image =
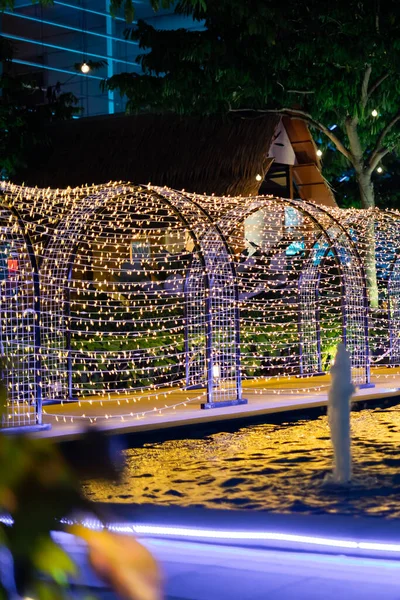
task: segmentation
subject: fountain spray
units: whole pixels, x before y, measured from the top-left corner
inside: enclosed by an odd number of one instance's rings
[[[331,369],[331,386],[328,395],[328,420],[334,453],[334,458],[333,473],[330,479],[333,483],[340,484],[345,484],[351,481],[351,449],[350,426],[350,405],[351,397],[355,390],[351,380],[351,365],[350,356],[343,343],[337,346],[337,351],[334,363]]]

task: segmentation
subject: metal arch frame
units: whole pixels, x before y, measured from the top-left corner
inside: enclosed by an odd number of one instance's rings
[[[265,197],[255,197],[248,198],[248,203],[241,205],[242,210],[232,225],[229,234],[236,227],[238,222],[240,222],[256,211],[267,207],[268,202],[275,201],[279,201],[287,205],[292,206],[309,218],[317,227],[321,231],[326,235],[328,242],[334,247],[338,237],[332,238],[325,226],[315,214],[317,211],[329,219],[331,224],[337,228],[347,241],[350,249],[356,259],[362,284],[363,337],[364,352],[362,358],[362,374],[355,373],[353,376],[359,387],[372,387],[370,380],[369,332],[368,331],[368,304],[365,272],[362,261],[352,239],[341,223],[329,211],[322,207],[308,201],[297,201],[285,198]],[[343,340],[346,345],[348,341],[347,334],[347,315],[345,297],[343,285],[343,271],[341,268],[342,290],[341,299],[342,309],[346,317],[343,334]],[[219,224],[223,223],[225,219],[232,220],[232,215],[238,209],[233,209],[221,217]],[[353,364],[353,371],[360,368]],[[256,201],[257,205],[253,206]]]
[[[43,279],[45,286],[46,274],[46,266],[50,274],[52,270],[51,255],[58,244],[57,237],[57,231],[67,220],[74,236],[69,241],[69,247],[63,246],[63,254],[67,253],[66,259],[62,266],[63,272],[57,286],[59,294],[62,293],[61,288],[65,289],[66,283],[72,272],[73,263],[79,247],[86,222],[90,222],[97,211],[103,207],[114,197],[123,194],[133,193],[140,190],[158,198],[161,202],[170,207],[187,230],[195,244],[196,254],[202,262],[204,275],[203,282],[205,292],[205,309],[207,330],[207,340],[206,349],[208,353],[207,370],[207,401],[202,407],[208,408],[240,404],[247,402],[241,398],[241,383],[239,377],[235,378],[236,383],[235,390],[231,387],[222,385],[216,386],[213,380],[213,355],[214,349],[212,323],[212,283],[208,274],[202,246],[204,242],[194,230],[195,228],[183,214],[181,210],[157,188],[145,186],[140,188],[129,185],[101,186],[93,188],[94,193],[81,199],[75,209],[75,214],[67,214],[58,223],[53,237],[46,250],[50,265],[43,264],[44,275]],[[178,197],[198,212],[201,210],[201,218],[197,221],[202,233],[206,234],[212,222],[199,207],[188,198]],[[67,381],[62,378],[61,383],[64,393],[62,399],[72,395],[71,375],[67,373]],[[68,343],[61,346],[61,335],[58,335],[57,343],[60,347],[55,349],[65,352],[69,370],[71,370],[70,349],[68,351]],[[86,218],[82,222],[82,215],[85,207],[89,208]],[[232,270],[232,265],[229,261],[232,282],[236,283]],[[65,320],[66,314],[59,311],[58,316]],[[220,233],[217,240],[222,243]],[[47,294],[47,299],[52,296],[51,292]],[[51,381],[51,371],[47,382]],[[235,332],[235,340],[237,340],[237,332]],[[48,309],[47,313],[52,313]]]
[[[193,261],[201,258],[197,256],[192,259],[191,263],[186,270],[184,285],[184,296],[185,300],[184,307],[184,338],[185,360],[185,371],[186,389],[199,389],[204,387],[204,369],[200,369],[197,373],[191,373],[191,357],[189,356],[191,352],[189,340],[190,335],[189,330],[190,329],[189,322],[190,319],[187,299],[190,293],[190,286],[193,276],[193,271],[199,268],[198,264],[193,264]],[[198,260],[199,264],[203,264]],[[206,349],[208,344],[206,342]],[[205,271],[204,264],[203,267]]]
[[[321,340],[320,322],[318,300],[319,296],[320,272],[320,267],[329,249],[327,249],[317,267],[316,272],[316,277],[312,280],[313,288],[313,295],[315,315],[315,339],[317,368],[312,370],[312,373],[318,374],[322,373]],[[305,345],[304,338],[303,317],[302,319],[303,311],[299,309],[298,320],[299,348],[300,348],[300,375],[308,375],[310,374],[305,372],[304,363],[304,351]],[[301,301],[301,294],[303,287],[303,283],[306,279],[304,270],[301,271],[298,283],[299,305]],[[314,244],[310,251],[310,255],[313,251],[313,249],[319,240],[317,240]],[[308,256],[308,262],[312,263],[312,257]]]
[[[162,192],[162,188],[151,188],[154,194],[171,208],[181,222],[186,228],[194,244],[196,251],[196,257],[203,269],[203,275],[201,279],[204,291],[205,309],[205,334],[206,338],[205,351],[205,362],[207,370],[206,386],[207,390],[207,404],[213,404],[213,398],[214,394],[213,385],[213,370],[211,350],[212,350],[212,330],[209,316],[210,310],[211,283],[206,264],[205,258],[198,239],[187,220],[172,202]],[[193,271],[193,263],[187,269],[184,286],[185,294],[185,333],[184,337],[185,353],[185,368],[187,389],[194,389],[198,387],[203,387],[199,380],[193,386],[190,380],[189,345],[189,335],[188,331],[189,327],[188,320],[187,296],[190,290],[189,286],[190,276]],[[176,194],[178,192],[172,191]]]
[[[34,331],[35,349],[34,365],[35,371],[35,391],[36,413],[37,424],[42,426],[42,393],[41,370],[41,359],[40,355],[41,343],[41,305],[40,282],[39,271],[35,254],[33,249],[33,245],[29,234],[25,229],[22,217],[16,208],[9,206],[9,209],[15,216],[19,226],[21,234],[25,241],[29,258],[32,268],[34,295],[33,309],[35,313],[35,327]]]
[[[329,237],[323,228],[321,228],[322,235],[315,242],[309,253],[306,265],[312,267],[312,271],[316,273],[312,281],[315,304],[315,338],[311,342],[316,348],[316,363],[305,365],[304,340],[304,331],[302,315],[303,315],[304,307],[299,311],[299,318],[298,322],[299,330],[300,358],[300,374],[306,376],[323,374],[322,367],[321,344],[320,312],[318,304],[321,269],[331,249],[334,255],[336,264],[340,273],[341,262],[336,249],[329,247]],[[325,242],[327,246],[320,260],[317,265],[313,265],[313,253],[316,245],[322,237],[325,237]],[[298,284],[299,303],[300,305],[303,284],[307,274],[311,272],[311,269],[301,271]],[[342,324],[342,341],[346,344],[346,315],[343,302],[341,302]],[[341,282],[341,296],[344,297],[344,289],[343,282]],[[307,308],[307,299],[303,303]]]
[[[75,399],[73,395],[73,380],[72,373],[73,367],[72,356],[71,333],[70,319],[71,315],[70,298],[70,284],[72,280],[73,267],[76,259],[76,254],[80,244],[76,243],[72,249],[68,263],[66,279],[66,285],[64,289],[64,300],[65,304],[64,317],[66,319],[67,325],[65,333],[65,337],[67,356],[67,378],[68,400],[71,401]]]
[[[68,319],[69,313],[69,283],[71,279],[72,270],[77,250],[81,242],[80,237],[85,224],[107,201],[117,188],[99,186],[93,188],[93,193],[81,198],[79,203],[72,214],[68,213],[59,220],[55,228],[53,236],[46,245],[41,267],[42,271],[42,286],[46,291],[46,285],[50,286],[50,291],[43,295],[44,315],[47,320],[43,327],[43,333],[46,363],[46,368],[43,372],[43,388],[46,402],[72,400],[73,395],[72,384],[72,368],[70,334],[69,328],[65,327],[63,331],[57,332],[54,338],[56,344],[55,351],[57,355],[57,363],[60,358],[59,354],[64,351],[67,364],[67,368],[64,373],[64,377],[60,377],[59,372],[53,373],[52,364],[54,357],[48,342],[48,330],[52,332],[57,325],[57,319]],[[65,220],[71,221],[69,233],[73,227],[72,235],[69,240],[69,248],[63,247],[64,254],[68,251],[66,259],[60,268],[63,272],[55,290],[51,289],[51,283],[47,283],[47,279],[54,270],[46,265],[46,259],[50,259],[55,246],[57,252],[58,242],[57,231],[64,224]],[[63,302],[65,309],[60,311],[57,300],[53,296],[58,293]],[[86,208],[86,219],[81,219]],[[54,301],[55,307],[50,303]],[[60,387],[60,395],[57,395]]]
[[[233,253],[227,242],[226,238],[218,224],[213,222],[211,215],[197,202],[191,197],[185,193],[181,192],[175,192],[189,199],[194,204],[195,204],[209,222],[212,223],[220,237],[226,252],[229,257],[229,262],[234,289],[235,301],[235,314],[234,318],[235,336],[235,355],[237,378],[237,398],[242,401],[242,389],[241,366],[240,343],[240,321],[239,298],[239,292],[237,275],[233,257]],[[188,281],[186,277],[185,282],[185,288]],[[186,343],[186,335],[185,337],[185,345]]]
[[[339,220],[327,209],[319,205],[315,205],[308,202],[307,204],[323,213],[333,220],[337,226],[339,226],[343,234],[347,240],[357,260],[362,282],[362,292],[364,315],[364,333],[365,355],[365,381],[359,384],[358,388],[368,388],[375,387],[375,384],[372,384],[370,378],[370,358],[369,335],[369,306],[367,290],[367,280],[363,261],[359,252],[351,236]],[[344,339],[345,345],[348,339]],[[342,295],[342,300],[345,298]]]
[[[398,265],[400,257],[400,248],[398,247],[393,252],[393,257],[390,262],[389,272],[386,285],[388,306],[386,314],[388,323],[387,327],[389,342],[389,346],[385,351],[383,356],[389,355],[391,364],[400,364],[400,288],[398,284],[396,292],[393,292],[393,276],[396,269],[398,272]],[[400,220],[400,213],[392,209],[381,211],[377,208],[374,208],[383,219],[388,219],[393,223]],[[359,219],[358,215],[353,219],[349,218],[343,222],[354,226],[358,236]],[[397,239],[397,245],[400,245],[400,236]],[[375,222],[381,222],[381,219],[375,219]],[[393,311],[397,315],[393,318]],[[385,244],[383,247],[386,248]]]
[[[2,430],[3,433],[11,432],[15,433],[27,431],[50,429],[51,425],[43,424],[42,417],[42,393],[41,370],[41,301],[39,272],[36,258],[31,239],[29,234],[26,230],[23,220],[18,210],[13,206],[8,203],[2,202],[2,207],[10,212],[18,225],[20,239],[24,242],[27,255],[32,272],[33,288],[33,298],[32,307],[34,314],[33,352],[34,386],[34,402],[35,408],[34,419],[34,423],[24,424],[19,424]],[[4,198],[4,192],[1,192],[1,197]]]
[[[234,283],[235,301],[235,332],[237,348],[236,350],[237,366],[239,378],[241,369],[240,364],[240,322],[239,299],[239,292],[237,276],[234,260],[233,253],[218,223],[214,223],[212,218],[208,211],[201,207],[199,203],[185,194],[180,194],[186,196],[190,200],[202,211],[205,216],[213,225],[216,229],[219,235],[229,257],[229,261],[232,278]]]
[[[394,365],[398,365],[400,362],[400,280],[400,248],[396,248],[390,268],[387,286],[388,298],[388,306],[387,310],[389,330],[389,350],[390,362]],[[390,216],[393,221],[400,220],[400,214],[392,210],[388,210],[384,213]],[[393,284],[396,284],[395,289]]]
[[[191,195],[167,188],[150,186],[150,190],[154,191],[166,201],[185,225],[193,240],[197,251],[196,254],[200,259],[204,269],[204,274],[205,308],[206,342],[207,398],[206,403],[202,404],[202,408],[214,408],[248,403],[242,396],[242,387],[240,361],[240,339],[239,308],[238,303],[239,297],[236,273],[231,252],[225,238],[218,224],[214,223],[207,211],[197,203]],[[228,308],[233,309],[234,345],[234,363],[230,367],[234,368],[235,398],[231,395],[229,389],[225,390],[221,385],[224,377],[219,377],[219,382],[215,384],[213,371],[215,347],[214,340],[215,331],[213,327],[213,302],[217,301],[217,307],[223,300],[214,291],[218,288],[214,284],[215,272],[210,270],[210,259],[199,235],[194,231],[195,227],[182,213],[180,209],[171,202],[171,195],[177,197],[196,209],[202,217],[202,234],[209,235],[212,229],[216,236],[215,241],[222,244],[225,254],[219,253],[217,259],[220,265],[228,266],[233,288],[233,307]],[[186,308],[185,323],[185,350],[189,349],[189,316]],[[189,291],[190,276],[193,266],[188,269],[185,281],[185,290]],[[187,383],[191,382],[188,375],[188,351],[186,357],[186,371]],[[201,385],[199,380],[197,385]]]
[[[392,364],[399,364],[400,360],[400,278],[400,252],[398,251],[392,263],[389,274],[388,285],[388,309],[389,331],[389,342],[390,360]],[[397,284],[395,288],[394,284]]]
[[[362,259],[351,237],[339,220],[325,208],[310,202],[303,202],[289,201],[289,203],[295,205],[298,209],[301,204],[306,203],[309,209],[318,211],[330,219],[336,227],[338,227],[341,233],[348,242],[348,246],[347,250],[351,250],[356,260],[361,280],[363,320],[363,336],[364,350],[363,363],[361,368],[364,374],[353,376],[359,388],[374,387],[370,380],[370,363],[369,340],[369,334],[368,313],[369,309],[367,293],[366,275]],[[344,324],[343,331],[343,343],[347,346],[347,339],[348,313],[345,308],[347,306],[346,299],[346,292],[348,291],[343,281],[343,268],[340,269],[341,279],[341,301]],[[319,220],[307,210],[306,213],[326,235],[331,244],[333,240],[329,234],[329,232]],[[333,245],[332,249],[337,255],[337,248]],[[358,368],[353,364],[353,369]],[[343,266],[341,260],[339,265]],[[353,363],[353,356],[351,356],[352,361]]]

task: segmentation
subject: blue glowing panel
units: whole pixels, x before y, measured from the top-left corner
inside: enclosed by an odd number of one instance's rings
[[[304,241],[295,241],[290,244],[286,249],[286,256],[294,256],[299,253],[303,252],[305,250],[305,246]]]

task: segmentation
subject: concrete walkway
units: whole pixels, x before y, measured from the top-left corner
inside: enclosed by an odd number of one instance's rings
[[[141,538],[141,543],[145,545],[157,560],[164,575],[164,600],[338,600],[400,600],[400,561],[303,552],[270,550],[262,548],[245,548],[235,545],[223,546],[207,543],[198,543],[190,541],[160,540]],[[84,597],[90,587],[93,594],[97,598],[110,600],[118,598],[98,580],[88,564],[85,545],[72,536],[57,533],[56,538],[80,567],[80,577],[78,581],[79,599]]]
[[[276,380],[259,380],[252,382],[245,382],[243,394],[248,400],[247,405],[206,410],[201,410],[200,405],[204,400],[204,390],[188,391],[180,389],[167,389],[159,390],[151,396],[137,394],[127,397],[89,397],[76,402],[50,405],[44,407],[44,422],[52,425],[51,430],[42,432],[35,435],[57,438],[59,441],[77,438],[83,427],[93,424],[107,431],[119,433],[155,431],[175,427],[229,420],[325,406],[327,402],[327,394],[329,386],[329,375],[304,379],[295,378]],[[353,398],[353,402],[365,402],[400,396],[400,369],[376,368],[371,377],[376,387],[358,390]]]
[[[163,542],[151,540],[145,543],[159,561],[166,575],[166,600],[338,600],[400,600],[400,562],[289,552],[278,552],[254,549],[245,549],[233,546],[221,548],[210,544],[195,544],[187,542]]]

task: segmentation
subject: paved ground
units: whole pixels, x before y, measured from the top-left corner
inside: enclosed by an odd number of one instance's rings
[[[400,600],[400,564],[393,561],[384,561],[312,554],[280,552],[232,547],[221,548],[217,546],[177,542],[147,542],[147,545],[159,560],[166,574],[166,595],[169,600],[334,600],[339,597],[343,600]]]
[[[206,543],[183,542],[146,539],[142,541],[157,559],[163,571],[165,580],[165,600],[338,600],[400,600],[400,561],[358,558],[335,555],[277,551],[233,546],[221,547]],[[116,598],[110,591],[101,587],[101,583],[95,578],[87,563],[85,549],[82,545],[76,545],[71,539],[63,544],[80,566],[82,576],[81,584],[91,585],[95,597],[110,600]],[[84,590],[79,586],[79,597],[84,597]]]
[[[150,397],[137,394],[126,398],[88,398],[76,402],[45,406],[44,422],[51,423],[52,429],[36,435],[53,437],[59,439],[71,439],[78,436],[83,426],[94,423],[106,430],[117,432],[142,431],[151,431],[196,423],[235,419],[245,416],[253,416],[326,405],[329,375],[305,379],[259,380],[255,382],[244,382],[244,396],[249,400],[247,405],[206,410],[201,410],[200,405],[204,400],[204,390],[190,391],[165,389]],[[400,394],[400,369],[392,369],[378,368],[373,371],[372,380],[376,387],[358,390],[354,396],[354,401],[366,401],[393,397]]]

